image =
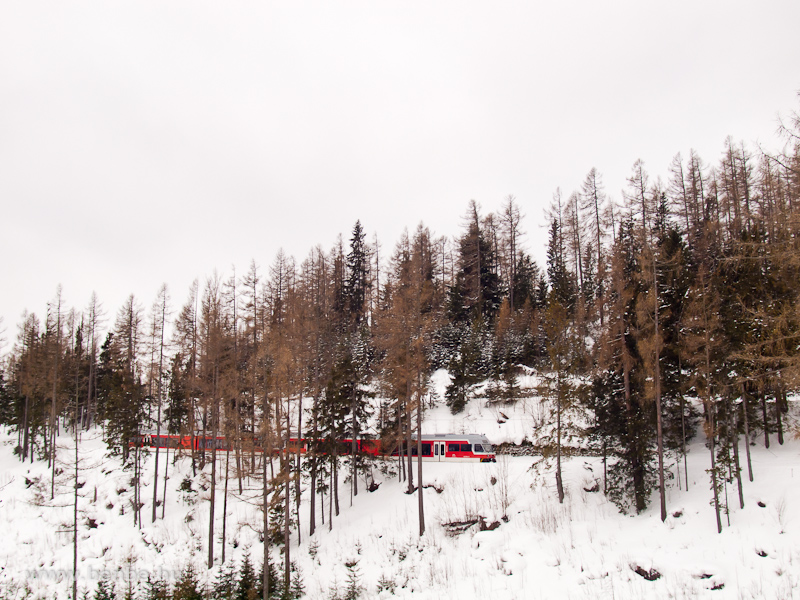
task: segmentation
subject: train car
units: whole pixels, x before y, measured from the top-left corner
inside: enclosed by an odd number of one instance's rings
[[[422,460],[434,462],[497,462],[494,448],[483,434],[429,434],[421,436]],[[132,447],[137,445],[155,448],[192,449],[199,451],[209,451],[215,449],[219,451],[234,451],[234,445],[223,436],[214,437],[200,434],[194,436],[163,434],[158,435],[147,431],[132,439],[128,444]],[[399,456],[402,451],[406,455],[405,442],[395,445],[391,452],[387,452],[380,439],[356,439],[356,445],[360,453],[368,454],[376,457]],[[288,452],[306,454],[309,450],[313,442],[306,438],[289,438],[284,446]],[[349,456],[352,450],[352,439],[343,439],[338,442],[338,456]],[[260,441],[258,437],[242,440],[247,447],[251,444],[255,451],[262,452]],[[410,450],[412,457],[416,457],[418,453],[417,437],[413,436]],[[320,440],[320,443],[324,453],[324,441]],[[278,453],[281,449],[275,447],[274,452]]]
[[[496,462],[496,455],[493,447],[484,434],[429,434],[421,436],[422,460],[433,462]],[[411,443],[411,456],[415,458],[418,454],[417,437],[413,435]],[[396,446],[391,453],[392,457],[400,455],[401,446]],[[405,448],[405,443],[400,444]]]

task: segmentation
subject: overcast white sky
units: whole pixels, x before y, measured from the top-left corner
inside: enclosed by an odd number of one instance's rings
[[[280,247],[301,261],[316,243],[330,249],[339,233],[348,238],[356,218],[391,251],[403,228],[424,221],[436,234],[457,235],[469,200],[475,198],[487,212],[498,209],[504,197],[514,193],[526,216],[527,242],[535,257],[544,257],[543,211],[557,187],[570,194],[594,165],[601,172],[607,192],[617,199],[636,158],[644,159],[651,176],[664,175],[674,154],[695,148],[708,163],[718,161],[726,136],[775,149],[776,116],[798,108],[800,84],[800,4],[797,0],[641,2],[387,1],[188,2],[184,1],[54,2],[0,0],[0,311],[12,340],[23,309],[42,315],[60,282],[68,305],[84,308],[95,289],[111,318],[130,292],[149,307],[163,281],[169,285],[175,307],[184,302],[192,279],[246,270],[252,258],[266,270]]]

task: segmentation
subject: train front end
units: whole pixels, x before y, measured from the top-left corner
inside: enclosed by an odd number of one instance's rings
[[[478,439],[472,440],[473,452],[477,458],[478,456],[481,462],[496,462],[496,454],[493,446],[485,435],[481,435],[479,436],[474,436]]]

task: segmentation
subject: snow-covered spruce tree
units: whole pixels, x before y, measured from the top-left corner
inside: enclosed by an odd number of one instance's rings
[[[599,344],[602,351],[598,358],[599,369],[594,377],[592,397],[589,401],[596,415],[591,433],[603,449],[604,457],[616,457],[606,463],[606,487],[609,497],[625,512],[632,510],[638,513],[646,508],[655,480],[655,469],[653,464],[654,418],[652,403],[648,403],[641,388],[637,383],[641,381],[642,360],[637,348],[635,333],[638,328],[636,320],[636,302],[640,293],[636,241],[632,218],[627,218],[622,222],[612,254],[608,299],[607,325]]]
[[[509,300],[504,298],[495,321],[494,342],[491,347],[492,351],[491,364],[491,381],[486,393],[489,399],[497,402],[512,403],[518,399],[521,391],[519,385],[520,364],[525,360],[526,348],[531,345],[531,335],[530,331],[531,309],[527,298],[521,310],[512,313]]]
[[[454,282],[448,293],[448,316],[452,322],[472,323],[481,316],[488,323],[493,322],[503,296],[500,277],[497,273],[497,260],[492,246],[486,236],[481,221],[478,204],[473,199],[470,203],[466,219],[466,230],[459,240],[458,268]]]
[[[193,564],[190,563],[183,569],[179,578],[174,587],[172,595],[172,600],[204,600],[204,591],[197,572]]]
[[[133,468],[133,482],[134,490],[133,507],[134,523],[141,527],[140,510],[144,503],[140,495],[142,456],[149,452],[137,443],[130,447],[131,441],[138,440],[146,419],[146,389],[141,376],[142,310],[132,294],[117,314],[114,329],[107,337],[102,347],[98,372],[98,403],[102,417],[106,423],[104,431],[110,454],[121,455],[126,466]]]
[[[113,583],[105,579],[101,579],[98,583],[93,596],[94,600],[116,600]]]
[[[491,333],[482,317],[478,317],[473,323],[460,323],[455,326],[455,332],[458,340],[447,365],[451,378],[445,392],[445,400],[453,414],[461,412],[472,397],[472,392],[474,387],[489,376],[491,372],[491,355],[493,344]]]
[[[369,290],[372,286],[369,253],[361,223],[356,221],[350,242],[350,251],[346,257],[345,312],[345,351],[348,355],[342,365],[349,380],[348,391],[350,402],[347,429],[351,439],[350,456],[350,471],[351,495],[358,495],[358,474],[365,460],[364,454],[359,449],[357,441],[367,430],[366,423],[370,410],[366,388],[372,373],[374,350],[367,302]]]
[[[451,339],[455,342],[451,350],[447,367],[453,379],[446,395],[447,402],[454,413],[461,411],[469,398],[470,387],[490,374],[491,346],[487,343],[491,338],[491,329],[503,296],[502,283],[497,271],[498,262],[493,246],[480,217],[478,204],[471,200],[466,217],[466,230],[459,240],[456,278],[448,290],[447,305],[447,317],[453,325]]]
[[[100,362],[98,373],[98,400],[102,417],[106,422],[105,433],[109,451],[113,454],[120,454],[126,464],[130,457],[129,442],[138,435],[144,422],[145,409],[144,404],[145,390],[141,380],[141,367],[140,360],[142,337],[142,310],[132,294],[118,312],[113,331],[109,333],[101,349]],[[134,454],[138,454],[135,447]]]
[[[142,596],[141,595],[142,600],[171,600],[170,587],[168,582],[160,578],[154,578],[149,575],[144,585],[144,590]]]
[[[576,292],[574,278],[567,268],[565,246],[562,232],[560,198],[560,192],[557,191],[552,210],[556,213],[551,217],[547,253],[547,274],[549,289],[549,301],[555,300],[571,314],[574,308],[576,299]]]

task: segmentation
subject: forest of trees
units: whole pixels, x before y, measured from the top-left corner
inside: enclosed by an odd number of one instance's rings
[[[0,373],[0,421],[17,432],[19,460],[47,460],[54,470],[58,431],[101,426],[110,453],[120,456],[138,482],[144,463],[155,459],[127,442],[143,431],[226,436],[234,442],[234,452],[187,452],[194,471],[209,470],[211,484],[207,566],[224,563],[229,540],[214,531],[215,516],[230,495],[259,483],[263,505],[263,565],[281,554],[282,573],[263,571],[258,594],[293,589],[291,542],[334,524],[345,494],[351,499],[372,483],[373,462],[353,449],[344,457],[334,440],[376,436],[409,448],[432,401],[444,401],[454,413],[461,412],[483,382],[487,403],[513,403],[523,395],[541,394],[551,405],[558,499],[563,500],[560,466],[564,430],[579,421],[586,445],[604,459],[603,490],[623,511],[639,513],[655,498],[666,518],[665,486],[688,485],[685,466],[686,443],[703,427],[708,449],[709,494],[719,532],[729,511],[722,488],[735,485],[741,506],[743,477],[754,481],[749,442],[784,443],[787,395],[798,392],[800,379],[800,120],[795,114],[783,130],[785,149],[771,154],[727,139],[718,163],[706,164],[695,152],[675,157],[664,178],[650,176],[640,160],[634,164],[620,203],[610,202],[597,169],[590,169],[578,191],[554,194],[548,215],[547,264],[538,266],[525,246],[522,205],[509,195],[496,212],[484,213],[475,201],[469,203],[457,238],[437,237],[423,225],[403,235],[387,258],[378,239],[369,240],[360,222],[329,251],[316,246],[300,264],[280,251],[268,269],[252,262],[244,274],[214,275],[192,286],[181,305],[164,285],[148,309],[132,294],[111,320],[95,296],[84,310],[64,307],[60,286],[43,318],[27,313]],[[163,518],[166,504],[157,502],[170,474],[156,470],[152,499],[137,496],[134,522]],[[423,465],[408,452],[393,466],[411,494],[417,492]],[[320,450],[303,456],[286,451],[285,441],[300,432]],[[452,376],[444,398],[433,399],[429,379],[441,367]],[[541,375],[541,389],[522,390],[519,377],[526,366]],[[255,435],[275,454],[272,462],[253,449]],[[301,514],[300,483],[309,490],[309,513]],[[423,497],[419,492],[419,535],[425,531]]]

